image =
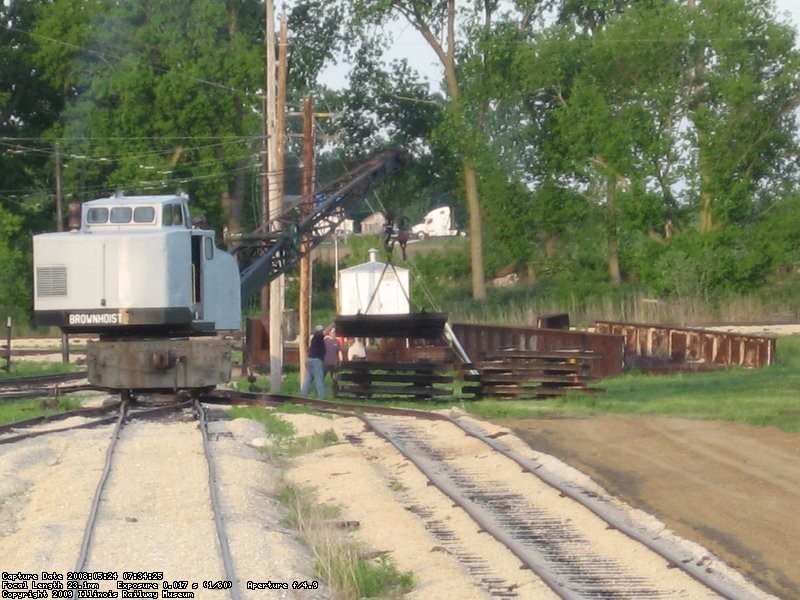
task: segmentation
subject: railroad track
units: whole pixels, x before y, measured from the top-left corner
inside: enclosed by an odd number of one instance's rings
[[[184,563],[192,567],[180,573],[180,580],[173,579],[167,583],[176,594],[192,591],[192,585],[214,586],[227,592],[232,600],[238,600],[241,596],[223,520],[223,514],[217,488],[215,464],[210,444],[205,410],[197,400],[168,407],[174,414],[168,421],[141,420],[145,413],[140,412],[131,420],[127,402],[121,403],[119,416],[111,436],[104,464],[92,502],[75,571],[79,573],[110,573],[114,590],[125,574],[118,571],[119,564],[110,563],[108,556],[118,556],[121,542],[125,541],[128,549],[140,558],[143,570],[130,572],[150,574],[143,577],[132,576],[127,584],[133,586],[149,586],[161,596],[164,590],[164,572],[159,567],[169,563],[170,554],[185,553]],[[163,497],[152,492],[167,487],[170,494],[180,498],[205,494],[209,500],[208,506],[194,512],[185,511],[177,515],[182,527],[167,527],[160,521],[150,522],[145,518],[135,517],[147,503]],[[149,454],[157,462],[163,461],[163,444],[172,429],[186,427],[199,429],[192,447],[175,448],[175,460],[168,471],[142,468],[142,463],[147,464]],[[199,548],[216,548],[216,557],[202,557],[194,552]],[[131,488],[128,478],[135,478],[137,483]],[[163,416],[164,407],[153,409]],[[144,543],[133,544],[134,539]]]
[[[91,390],[96,388],[87,384],[74,383],[86,380],[87,375],[85,371],[78,372],[0,379],[0,401],[33,398],[45,396],[52,397],[80,391]]]
[[[367,438],[378,436],[400,453],[451,503],[447,509],[415,499],[406,507],[436,539],[438,550],[454,557],[488,597],[525,598],[537,588],[537,598],[604,599],[726,598],[748,600],[767,596],[718,570],[718,564],[635,522],[607,497],[560,479],[519,447],[505,444],[502,435],[489,435],[471,420],[404,409],[368,409],[364,407],[304,400],[297,398],[215,391],[200,398],[207,404],[249,403],[273,405],[285,402],[311,405],[322,411],[361,419],[365,425],[364,433],[347,437],[350,444],[370,461],[375,446],[368,447]],[[195,399],[191,408],[185,403],[132,416],[125,402],[119,404],[115,427],[102,469],[97,456],[87,472],[97,473],[97,485],[86,525],[75,572],[111,573],[120,566],[119,549],[125,546],[131,570],[156,571],[176,554],[195,555],[198,548],[215,548],[212,558],[197,558],[191,566],[181,567],[180,579],[189,582],[216,581],[228,586],[229,597],[238,598],[237,577],[223,526],[225,519],[216,494],[214,466],[203,405]],[[176,523],[151,523],[146,506],[164,502],[164,489],[174,498],[189,498],[201,493],[209,498],[209,510],[187,515],[175,514]],[[455,511],[475,524],[472,530],[493,537],[497,550],[488,555],[452,526]],[[167,449],[167,455],[176,457],[172,470],[152,469],[153,461],[164,461],[164,445],[182,428],[200,429],[191,445]],[[144,416],[162,416],[169,410],[174,415],[168,419],[144,421]],[[512,560],[524,571],[497,568]]]
[[[300,552],[289,531],[280,536],[284,547],[270,545],[280,524],[261,517],[267,500],[260,491],[266,468],[257,451],[244,445],[234,434],[250,439],[260,426],[244,419],[237,429],[229,423],[224,410],[183,396],[168,404],[162,396],[158,405],[120,400],[115,406],[96,409],[92,418],[65,417],[62,423],[30,422],[13,424],[0,440],[12,438],[15,443],[0,444],[0,551],[5,572],[39,575],[39,586],[44,572],[58,574],[65,589],[49,589],[50,597],[69,597],[70,587],[84,594],[104,594],[125,589],[136,597],[182,597],[256,600],[264,597],[264,585],[287,585],[290,592],[266,592],[270,597],[290,598],[293,585],[321,588],[301,596],[310,600],[321,600],[326,592],[313,579],[312,562]],[[3,580],[4,591],[18,582]]]
[[[421,427],[419,421],[410,417],[366,416],[365,420],[372,430],[390,443],[428,477],[432,484],[468,514],[481,530],[491,535],[519,559],[522,565],[543,580],[558,597],[568,599],[717,598],[745,598],[741,590],[700,569],[681,570],[674,567],[690,565],[694,559],[688,552],[675,549],[675,555],[666,558],[643,544],[645,531],[637,541],[622,532],[624,520],[604,514],[604,518],[582,506],[578,508],[575,501],[535,475],[536,465],[522,465],[527,475],[520,479],[520,465],[501,444],[472,429],[465,429],[450,421],[437,423],[435,427]],[[492,596],[517,597],[514,582],[486,575],[492,564],[486,563],[479,568],[481,585]],[[454,555],[463,555],[468,569],[474,569],[476,557],[465,551],[465,545],[441,525],[435,533]],[[442,524],[446,515],[426,514],[428,521]]]
[[[377,409],[307,400],[283,398],[287,401],[315,406],[321,410],[360,418],[372,432],[384,439],[422,472],[428,481],[472,519],[480,531],[490,535],[519,560],[520,565],[544,581],[556,597],[568,599],[721,598],[740,600],[768,597],[764,593],[731,574],[724,565],[708,556],[697,556],[697,547],[681,545],[677,539],[632,519],[629,513],[612,499],[563,479],[535,460],[483,431],[472,420],[402,409]],[[493,570],[492,561],[472,551],[473,542],[461,539],[445,524],[451,517],[450,510],[438,515],[431,507],[415,505],[407,508],[423,519],[444,550],[461,561],[465,570],[473,574],[476,584],[492,597],[526,597],[519,580],[505,578]],[[347,441],[357,446],[364,445],[361,436],[350,436]],[[371,460],[375,447],[364,449],[365,460]]]

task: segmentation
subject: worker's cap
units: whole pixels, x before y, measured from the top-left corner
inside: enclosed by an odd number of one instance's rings
[[[315,328],[315,332],[319,332],[324,330],[322,329],[324,329],[322,325],[317,325]]]

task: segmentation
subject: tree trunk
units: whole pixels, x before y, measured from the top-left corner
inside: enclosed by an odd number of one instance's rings
[[[700,197],[701,201],[700,210],[700,232],[708,232],[713,229],[712,212],[712,197],[708,190],[709,178],[704,169],[704,162],[701,157],[699,161],[700,177]],[[699,151],[702,153],[702,149]]]
[[[482,237],[482,223],[476,173],[474,167],[464,158],[463,165],[464,179],[467,203],[470,220],[469,229],[470,235],[472,290],[473,299],[482,301],[487,298],[483,264]]]
[[[700,205],[699,209],[700,231],[705,232],[711,231],[713,227],[712,218],[712,207],[713,199],[708,189],[710,181],[710,177],[708,173],[708,166],[704,150],[704,129],[698,125],[698,120],[692,120],[697,131],[698,167],[700,187]],[[705,109],[706,105],[705,99],[707,82],[705,80],[705,56],[703,47],[698,47],[694,59],[692,79],[692,101],[695,113]],[[688,0],[687,5],[690,11],[697,12],[696,0]]]
[[[469,221],[473,299],[481,301],[486,300],[486,288],[484,272],[482,244],[482,221],[476,171],[471,158],[462,151],[461,159]],[[410,22],[419,32],[438,56],[443,65],[447,90],[450,97],[455,106],[460,108],[461,99],[455,60],[455,0],[448,0],[446,22],[447,51],[438,42],[431,29],[421,22],[408,17],[415,10],[410,10],[405,13]]]
[[[545,250],[545,256],[549,259],[553,257],[555,253],[557,245],[558,239],[556,235],[547,233],[544,246]]]
[[[619,262],[619,254],[617,232],[617,208],[615,202],[616,179],[612,176],[609,176],[606,185],[606,204],[608,265],[609,273],[611,280],[614,284],[621,284],[622,280]]]
[[[235,234],[241,232],[242,228],[242,218],[246,184],[245,161],[243,160],[237,163],[237,174],[232,189],[223,193],[221,200],[221,204],[226,218],[226,229],[229,234]]]
[[[622,280],[619,262],[618,244],[615,232],[609,230],[608,243],[608,265],[610,278],[614,284],[621,284]]]

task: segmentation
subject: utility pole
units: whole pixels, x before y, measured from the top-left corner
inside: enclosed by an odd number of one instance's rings
[[[64,230],[63,206],[63,194],[62,175],[63,165],[60,144],[56,142],[55,147],[55,172],[56,194],[56,231],[61,232]],[[69,364],[69,339],[68,334],[62,332],[61,337],[61,345],[62,363]],[[10,352],[10,344],[9,346],[9,354]]]
[[[278,170],[276,178],[278,186],[277,190],[282,206],[285,195],[285,157],[286,135],[286,98],[288,71],[288,26],[287,15],[283,11],[280,18],[280,24],[278,50],[277,92],[275,121],[276,125],[276,154]]]
[[[299,262],[299,318],[300,344],[299,353],[301,372],[301,382],[305,377],[305,363],[308,352],[308,343],[310,331],[311,295],[311,258],[309,254],[308,233],[304,233],[301,242],[301,256]],[[303,170],[302,193],[304,199],[303,214],[309,214],[313,207],[314,167],[314,149],[313,128],[314,118],[312,97],[306,97],[304,101],[303,122]]]
[[[266,105],[265,109],[266,121],[266,159],[267,203],[265,214],[265,226],[270,222],[270,215],[279,215],[283,209],[283,196],[282,185],[278,180],[282,175],[278,160],[278,110],[276,94],[276,51],[274,24],[274,11],[273,0],[265,0],[266,74]],[[270,390],[274,393],[281,391],[283,365],[283,333],[282,329],[284,300],[284,279],[282,275],[270,282],[268,299],[270,368]],[[262,294],[262,315],[265,311],[266,298]],[[276,232],[282,225],[276,220],[273,227]]]
[[[55,172],[56,194],[56,231],[61,232],[63,231],[63,200],[62,177],[62,156],[59,142],[55,146]]]
[[[270,166],[272,184],[270,188],[272,195],[270,204],[273,214],[282,214],[284,207],[285,181],[285,112],[288,46],[287,41],[287,20],[284,12],[281,16],[278,50],[277,81],[274,116],[274,128],[269,139],[275,140],[272,146],[272,159]],[[270,346],[270,392],[277,393],[281,392],[283,365],[283,317],[285,305],[285,275],[281,274],[270,283],[270,328],[269,332]],[[276,229],[281,228],[281,222],[276,220]]]
[[[269,139],[273,132],[274,123],[271,119],[274,100],[274,27],[271,25],[273,21],[273,0],[265,0],[265,88],[263,106],[264,119],[263,130],[262,165],[262,203],[261,208],[262,218],[261,225],[264,232],[268,232],[270,217],[270,178]],[[261,290],[261,306],[262,320],[267,317],[269,309],[269,296],[265,288]]]

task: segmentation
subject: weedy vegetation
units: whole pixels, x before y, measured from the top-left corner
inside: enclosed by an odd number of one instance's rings
[[[399,570],[391,557],[385,554],[373,558],[367,557],[360,546],[350,541],[334,520],[339,514],[339,509],[328,505],[315,503],[313,490],[289,484],[282,489],[279,498],[288,510],[286,524],[294,529],[313,553],[315,561],[315,574],[327,582],[334,600],[356,600],[361,598],[398,597],[414,588],[414,578],[411,572]]]
[[[0,402],[0,424],[2,424],[31,419],[41,416],[59,413],[80,408],[81,402],[79,398],[69,396],[65,396],[57,399],[46,400],[36,399],[31,399],[8,401]]]
[[[29,419],[37,417],[76,409],[80,407],[80,399],[70,396],[66,396],[58,398],[11,400],[0,402],[0,424]],[[75,366],[70,364],[28,361],[20,361],[12,360],[10,371],[0,370],[0,381],[8,379],[65,373],[75,371]],[[1,361],[4,366],[5,361]]]

